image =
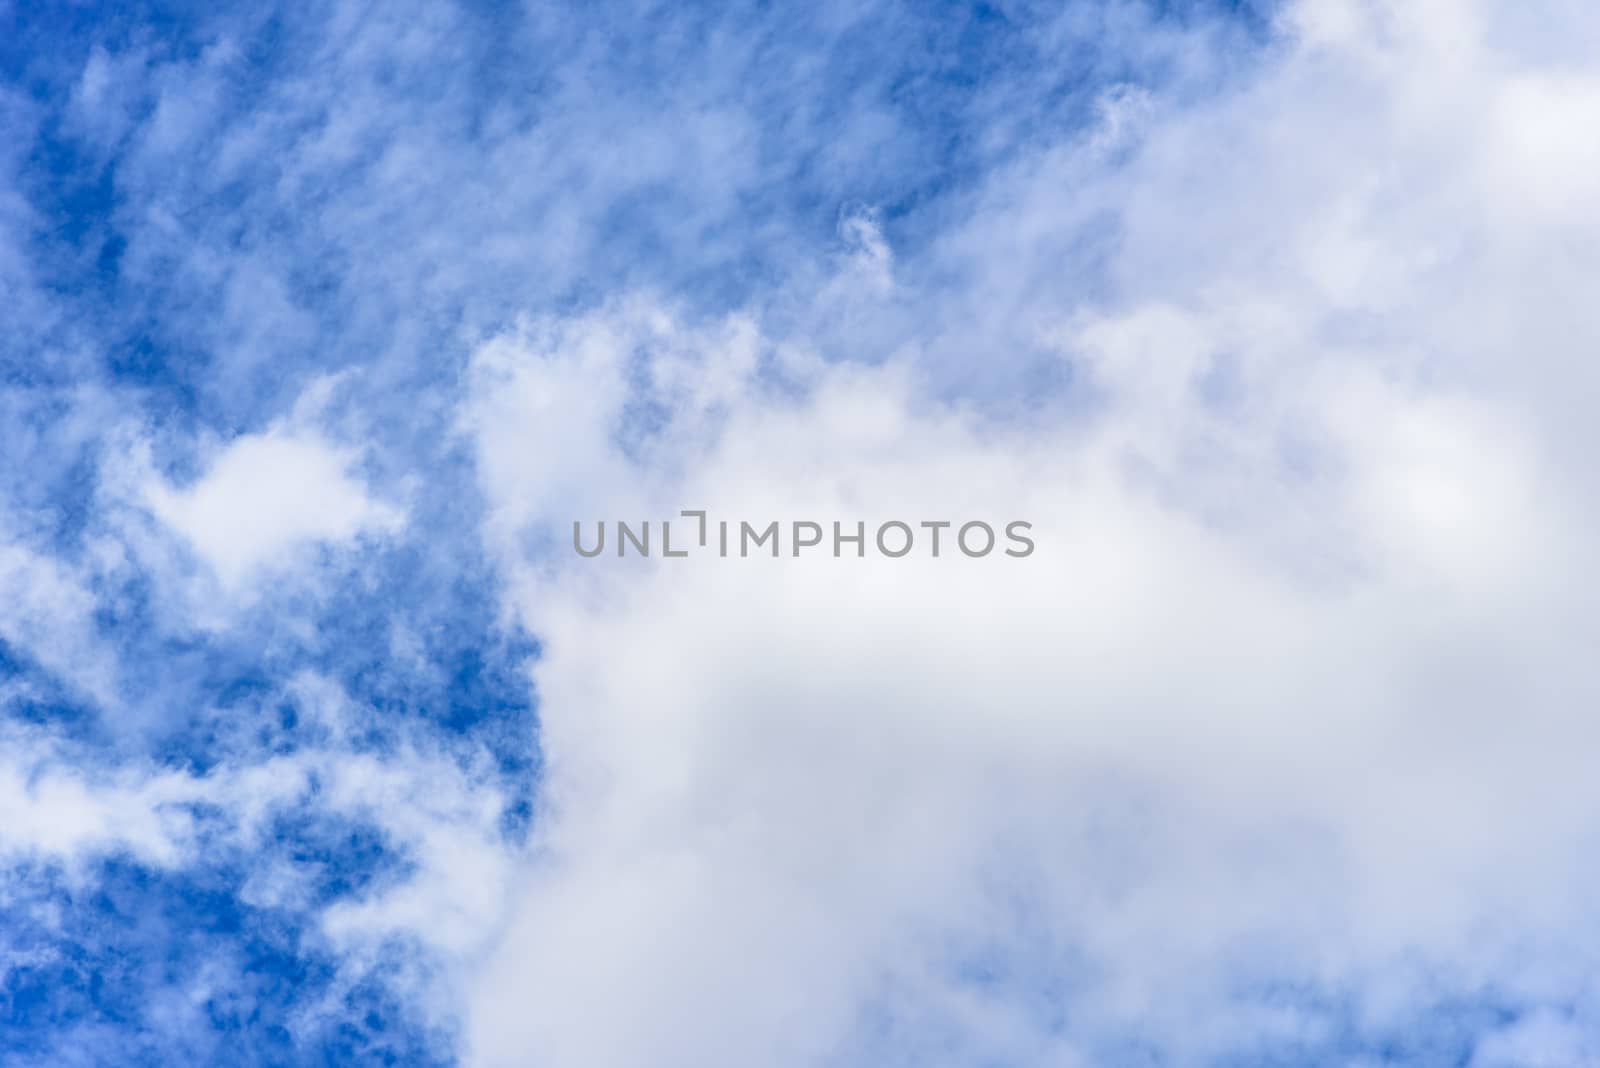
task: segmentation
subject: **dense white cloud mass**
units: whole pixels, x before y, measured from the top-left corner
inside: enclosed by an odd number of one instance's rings
[[[1595,273],[1600,200],[1585,161],[1596,74],[1584,58],[1559,72],[1491,6],[1306,3],[1284,13],[1282,54],[1250,84],[1199,107],[1110,97],[1102,132],[1022,158],[978,193],[969,216],[920,261],[894,267],[878,232],[852,220],[851,317],[879,314],[903,339],[878,367],[815,361],[808,337],[745,320],[695,325],[645,299],[569,321],[543,320],[479,350],[468,417],[515,610],[546,648],[535,674],[548,767],[534,857],[511,926],[471,1001],[473,1061],[486,1064],[1124,1063],[1136,1048],[1172,1064],[1339,1044],[1339,1032],[1405,1027],[1493,990],[1539,1012],[1482,1037],[1473,1064],[1576,1064],[1600,1054],[1593,963],[1595,683],[1586,625],[1595,607],[1591,397],[1594,312],[1578,295]],[[660,518],[684,507],[736,519],[1031,519],[1040,545],[1032,558],[577,560],[565,541],[571,520]],[[1004,416],[947,392],[943,358],[1006,363],[1019,351],[1048,352],[1073,379],[1068,397]],[[1071,249],[1099,241],[1099,265],[1077,271]]]
[[[0,1033],[8,1064],[220,1062],[243,1042],[261,1062],[573,1066],[1460,1064],[1484,1068],[1600,1063],[1600,731],[1594,651],[1600,315],[1600,10],[1576,0],[1292,0],[1261,16],[1137,3],[1001,4],[961,21],[848,3],[754,18],[643,4],[610,29],[557,6],[509,12],[439,4],[220,16],[184,46],[121,29],[36,77],[67,87],[58,115],[0,86],[0,141],[55,145],[105,222],[44,255],[33,156],[0,144],[0,284],[28,370],[1,380],[0,642],[0,911],[0,1002],[22,1023]],[[790,555],[667,559],[574,554],[572,523],[673,520],[683,508],[735,523],[950,521],[942,554]],[[1030,522],[1034,553],[968,558],[953,543],[963,521]],[[56,278],[94,278],[80,323]],[[29,1009],[58,986],[67,1011]]]

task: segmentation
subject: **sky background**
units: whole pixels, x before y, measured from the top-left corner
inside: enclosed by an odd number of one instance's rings
[[[1262,1066],[1572,1068],[1600,1063],[1600,673],[1594,669],[1600,382],[1600,10],[1586,0],[1220,0],[944,3],[0,3],[0,1065],[916,1066]],[[572,520],[664,518],[689,507],[734,519],[1029,519],[1038,548],[1028,559],[579,560],[566,546]]]

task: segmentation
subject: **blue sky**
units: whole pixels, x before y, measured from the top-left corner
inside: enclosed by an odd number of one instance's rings
[[[1595,604],[1594,366],[1600,18],[1578,3],[1339,0],[946,4],[0,4],[0,1064],[1085,1065],[1577,1066],[1600,1058],[1592,713],[1600,689],[1583,636]],[[730,519],[1030,519],[1040,548],[1030,559],[584,561],[565,551],[572,520],[656,518],[699,506]]]

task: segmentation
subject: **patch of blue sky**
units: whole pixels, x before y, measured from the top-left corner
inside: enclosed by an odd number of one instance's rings
[[[98,867],[88,888],[64,887],[48,873],[26,873],[27,889],[15,892],[16,875],[7,881],[17,904],[7,912],[6,941],[12,962],[0,983],[0,1041],[9,1064],[448,1064],[439,1036],[415,1027],[413,1013],[382,984],[383,969],[355,984],[340,980],[338,957],[320,946],[308,915],[255,907],[242,902],[240,890],[252,864],[235,859],[172,874],[112,859]],[[319,861],[344,869],[347,856],[368,851],[358,835],[308,839],[295,850],[309,871]],[[52,914],[50,922],[30,921],[30,914]]]

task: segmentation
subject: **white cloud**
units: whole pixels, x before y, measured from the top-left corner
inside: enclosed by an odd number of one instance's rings
[[[326,679],[303,674],[279,694],[323,729],[320,743],[277,754],[225,742],[221,759],[204,774],[132,759],[108,764],[42,728],[10,726],[0,733],[0,820],[1,901],[29,882],[63,875],[72,886],[92,880],[95,862],[116,855],[161,869],[187,869],[220,855],[245,864],[241,902],[254,907],[310,913],[307,936],[340,961],[340,974],[327,997],[370,979],[373,968],[390,968],[381,951],[399,944],[415,973],[409,994],[430,1016],[447,1025],[460,1015],[453,989],[430,979],[438,962],[458,968],[481,953],[501,919],[514,859],[500,831],[506,803],[487,757],[462,743],[448,751],[424,742],[404,741],[381,755],[362,750],[350,735],[371,716]],[[348,860],[337,852],[311,858],[275,839],[274,820],[284,815],[340,820],[375,830],[400,867],[359,892],[328,905],[316,900],[314,885],[326,866],[339,871]],[[152,997],[185,999],[184,989],[153,990]],[[319,1010],[337,1017],[336,1002]],[[48,907],[42,907],[43,922],[53,924]],[[232,725],[218,726],[225,740]]]
[[[50,556],[41,555],[24,546],[0,541],[0,639],[22,650],[79,692],[89,695],[105,707],[116,707],[118,672],[114,653],[98,636],[94,616],[97,601],[84,578]]]
[[[194,781],[179,773],[140,775],[123,768],[107,777],[87,775],[55,753],[45,736],[14,729],[6,731],[0,768],[0,852],[9,863],[21,858],[74,865],[92,856],[112,852],[128,852],[146,862],[162,866],[173,865],[182,857],[193,828],[185,805],[198,797]]]
[[[1304,33],[1248,88],[1201,107],[1140,106],[1126,159],[1101,141],[1038,152],[994,180],[969,221],[918,264],[895,258],[895,286],[925,285],[903,357],[872,369],[807,361],[803,338],[675,322],[671,310],[636,303],[493,342],[479,353],[468,411],[513,609],[543,645],[535,676],[547,764],[536,855],[503,947],[478,982],[471,1029],[473,1063],[619,1065],[943,1062],[1096,1063],[1134,1039],[1188,1064],[1270,1043],[1335,1042],[1339,1026],[1398,1029],[1488,989],[1524,1007],[1572,1004],[1579,963],[1593,948],[1582,887],[1592,878],[1596,682],[1579,628],[1593,602],[1593,439],[1562,392],[1590,379],[1585,309],[1568,305],[1594,258],[1559,228],[1591,228],[1585,188],[1570,172],[1581,107],[1544,108],[1512,165],[1484,157],[1479,104],[1527,96],[1483,9],[1440,4],[1415,17],[1344,5],[1302,5]],[[661,517],[692,506],[732,519],[1029,518],[1040,548],[1025,560],[573,560],[566,540],[572,519]],[[1020,352],[1050,354],[1073,372],[1071,396],[1010,421],[947,400],[942,352],[1004,365]],[[1483,1063],[1566,1045],[1570,1033],[1548,1022],[1483,1043]],[[699,366],[718,384],[714,405],[664,402],[657,379],[688,380]],[[1306,994],[1275,1007],[1247,992],[1274,983]]]
[[[276,427],[265,432],[238,437],[217,454],[199,480],[179,488],[155,479],[144,491],[153,514],[187,541],[228,592],[240,592],[266,571],[293,561],[298,551],[321,544],[339,547],[363,535],[396,531],[404,519],[396,509],[373,499],[363,482],[353,473],[358,457],[352,450],[341,448],[314,431]]]

